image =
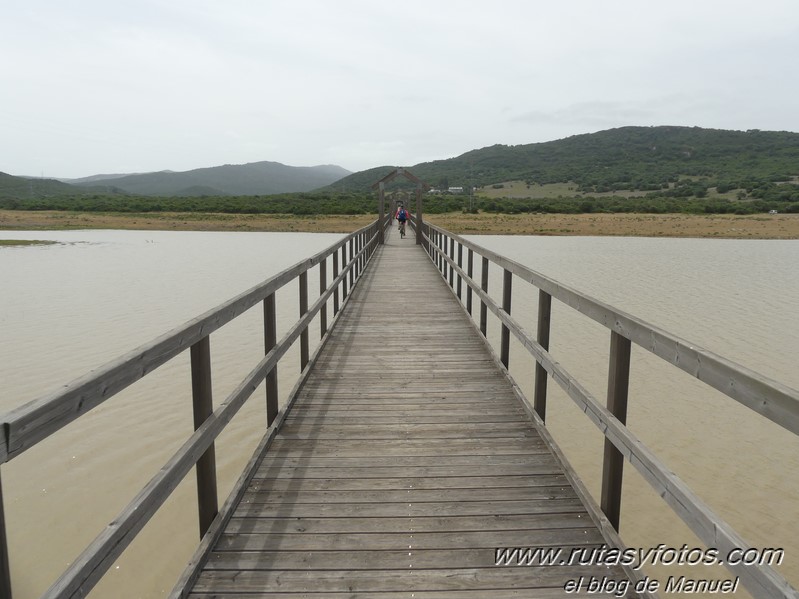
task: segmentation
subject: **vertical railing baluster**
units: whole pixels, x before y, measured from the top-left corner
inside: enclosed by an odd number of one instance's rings
[[[4,504],[2,489],[2,482],[0,479],[0,599],[12,599],[11,580],[7,539]]]
[[[612,330],[611,337],[608,379],[607,408],[622,424],[626,424],[629,382],[631,341]],[[606,437],[604,444],[604,453],[601,498],[601,508],[615,529],[619,531],[623,475],[624,456]]]
[[[545,350],[549,350],[551,310],[551,295],[539,289],[538,315],[537,326],[537,341]],[[546,419],[547,386],[548,380],[547,373],[543,366],[536,360],[534,395],[534,409],[544,423]]]
[[[277,341],[276,316],[276,304],[275,293],[273,292],[264,299],[264,337],[265,355],[269,353],[275,346]],[[275,365],[267,374],[265,379],[267,426],[270,426],[276,417],[278,410],[278,381],[277,366]]]
[[[366,246],[366,232],[359,234],[358,252],[363,252],[359,258],[359,275],[362,275],[365,268],[366,258],[367,254],[364,250]]]
[[[336,280],[339,274],[338,248],[332,253],[333,267],[333,271],[332,276],[334,281]],[[333,291],[333,312],[334,316],[338,314],[339,308],[339,285],[336,285]]]
[[[301,319],[308,312],[308,279],[307,270],[299,275],[299,315]],[[300,356],[301,372],[307,366],[309,359],[309,328],[307,325],[300,334]]]
[[[454,237],[450,237],[449,250],[449,257],[452,262],[448,263],[449,270],[448,273],[448,279],[450,287],[454,289],[454,267],[452,263],[455,257],[454,246],[455,241]]]
[[[354,259],[352,274],[353,272],[353,287],[354,285],[354,281],[358,278],[360,262],[360,258]],[[354,243],[352,255],[353,257],[357,255],[359,251],[360,240],[358,235],[353,237],[353,243]]]
[[[360,252],[364,249],[365,245],[365,233],[361,233],[358,237],[358,252]],[[362,253],[359,258],[359,264],[358,273],[359,277],[363,272],[365,265],[365,253]]]
[[[510,315],[511,311],[512,285],[512,273],[505,268],[503,278],[503,284],[502,307],[503,311]],[[507,369],[509,362],[509,350],[510,332],[508,327],[502,323],[501,334],[501,361]]]
[[[457,262],[457,266],[462,270],[463,245],[461,242],[458,242]],[[462,276],[458,272],[457,279],[457,296],[460,301],[462,298]]]
[[[481,286],[482,291],[487,294],[489,285],[489,261],[487,257],[482,257]],[[480,319],[480,330],[483,335],[487,337],[487,304],[481,298]]]
[[[470,247],[467,254],[467,273],[469,281],[473,281],[473,262],[474,252]],[[470,316],[472,315],[472,297],[473,291],[471,285],[467,285],[466,294],[466,309]]]
[[[342,258],[342,271],[346,273],[347,261],[347,244],[346,242],[341,246]],[[346,300],[347,294],[347,284],[348,274],[344,274],[342,278],[342,302]]]
[[[438,252],[436,251],[438,247],[438,238],[439,234],[437,230],[433,232],[433,237],[432,241],[431,254],[433,258],[435,266],[440,269]]]
[[[190,350],[194,429],[197,430],[213,412],[211,376],[210,342],[209,336],[205,336],[191,346]],[[213,442],[197,461],[196,466],[198,508],[200,539],[204,536],[218,512],[218,502],[215,459],[215,445]]]
[[[324,295],[327,289],[327,259],[326,257],[321,260],[319,267],[319,282],[320,296]],[[320,313],[320,338],[324,337],[327,331],[327,324],[328,313],[327,306],[328,302],[327,301],[321,306]]]
[[[354,283],[354,273],[355,269],[354,260],[355,253],[354,249],[355,245],[355,240],[353,236],[349,240],[349,259],[348,266],[352,266],[349,270],[349,289],[352,290]]]
[[[439,269],[444,276],[446,272],[446,267],[444,258],[442,253],[442,249],[446,243],[446,238],[444,232],[439,232],[438,242],[439,252],[438,251],[439,259]]]

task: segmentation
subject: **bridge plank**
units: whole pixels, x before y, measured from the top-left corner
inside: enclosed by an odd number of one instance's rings
[[[381,532],[389,533],[406,532],[415,528],[429,532],[529,530],[560,528],[585,528],[591,525],[590,518],[585,511],[551,514],[499,514],[472,516],[439,516],[380,518]],[[283,534],[324,533],[348,533],[369,532],[374,530],[374,524],[367,518],[322,518],[318,517],[298,518],[239,517],[231,519],[226,531],[229,535],[241,532],[262,534],[276,532]]]
[[[312,593],[327,597],[426,597],[438,599],[563,596],[566,581],[584,576],[627,578],[621,569],[587,565],[510,567],[495,567],[496,547],[595,547],[606,541],[564,473],[564,467],[541,436],[514,395],[512,387],[429,260],[410,239],[400,240],[389,235],[387,244],[378,251],[319,356],[307,381],[210,553],[187,596],[240,597],[294,597]]]

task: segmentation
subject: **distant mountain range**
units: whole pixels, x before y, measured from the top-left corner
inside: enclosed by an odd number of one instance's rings
[[[304,192],[324,187],[352,172],[341,167],[333,165],[306,167],[294,167],[275,162],[264,161],[240,165],[228,165],[198,169],[182,172],[165,171],[150,173],[128,174],[102,174],[76,179],[43,179],[20,177],[0,173],[0,196],[23,198],[104,193],[153,196],[208,196],[267,195],[281,193]]]
[[[277,162],[264,161],[239,165],[227,165],[197,169],[181,172],[165,171],[139,174],[119,175],[97,175],[80,179],[62,180],[71,184],[88,187],[115,188],[134,195],[177,196],[219,195],[264,195],[308,191],[325,186],[350,174],[349,170],[333,165],[325,165],[309,167],[292,167]]]
[[[418,164],[408,167],[414,175],[436,188],[483,186],[518,180],[525,181],[530,185],[567,182],[576,184],[576,192],[605,192],[619,190],[658,191],[683,178],[708,181],[721,188],[752,188],[763,182],[798,182],[799,178],[799,133],[755,130],[737,131],[670,126],[654,127],[624,127],[547,142],[513,146],[497,145],[471,151],[453,158]],[[24,199],[58,195],[105,194],[168,196],[244,196],[316,191],[368,193],[372,184],[391,172],[396,166],[384,166],[354,173],[337,166],[293,167],[274,162],[257,162],[243,165],[227,165],[181,172],[166,171],[140,174],[104,175],[61,181],[16,177],[0,174],[0,198]],[[401,177],[391,184],[406,184]]]

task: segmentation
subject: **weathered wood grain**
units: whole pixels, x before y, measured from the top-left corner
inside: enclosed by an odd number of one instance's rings
[[[524,589],[527,597],[562,593],[565,582],[583,572],[609,574],[605,568],[559,567],[502,568],[493,566],[496,547],[580,547],[601,545],[605,540],[564,475],[562,465],[542,438],[509,383],[435,268],[415,245],[390,233],[364,274],[364,284],[354,289],[300,393],[208,557],[193,588],[184,592],[233,597],[245,593],[318,593],[327,597],[349,592],[371,597],[403,591],[406,597],[433,590],[440,599],[479,589],[483,598]],[[624,578],[623,570],[613,569],[613,576]]]

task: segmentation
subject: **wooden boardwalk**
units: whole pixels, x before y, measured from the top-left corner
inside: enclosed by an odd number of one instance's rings
[[[570,596],[585,596],[590,577],[625,580],[623,571],[598,565],[544,566],[495,566],[495,548],[554,548],[597,547],[606,542],[566,476],[564,468],[528,416],[510,384],[434,266],[411,235],[402,240],[393,230],[356,288],[295,403],[192,587],[190,597],[440,598],[562,597],[567,581],[583,577],[583,590]]]

